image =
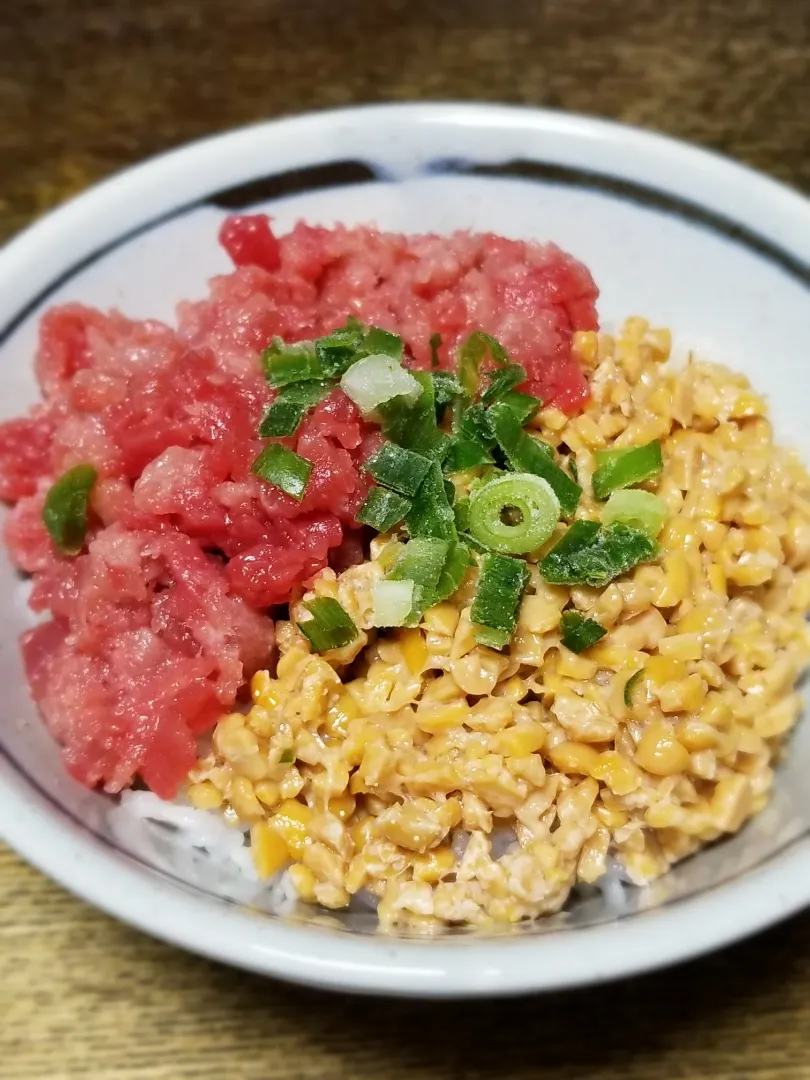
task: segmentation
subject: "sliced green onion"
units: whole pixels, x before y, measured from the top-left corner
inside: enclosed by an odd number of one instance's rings
[[[612,491],[638,484],[661,472],[663,467],[663,461],[660,440],[656,439],[643,446],[609,451],[596,452],[596,469],[593,474],[592,481],[594,494],[597,499],[606,499]]]
[[[331,378],[341,377],[355,362],[372,355],[385,355],[399,363],[403,354],[403,342],[399,335],[378,327],[366,328],[362,322],[351,315],[344,326],[317,340],[314,345],[324,373]]]
[[[270,385],[277,388],[293,383],[323,379],[324,374],[314,343],[307,341],[288,344],[277,336],[262,355],[261,360],[265,377]]]
[[[642,667],[629,678],[625,684],[623,696],[625,705],[630,709],[633,705],[632,698],[633,690],[643,675],[645,670]]]
[[[401,366],[398,360],[383,354],[372,354],[356,361],[343,375],[340,380],[340,385],[346,395],[357,405],[361,412],[367,415],[384,403],[396,398],[403,397],[407,400],[414,400],[420,395],[420,385],[410,372]]]
[[[493,463],[492,456],[480,443],[467,439],[462,436],[453,436],[447,448],[443,461],[443,471],[447,474],[451,474],[472,468]]]
[[[324,374],[328,377],[340,377],[356,359],[363,355],[362,346],[366,332],[364,325],[351,315],[344,326],[316,340],[314,346]]]
[[[496,365],[503,366],[509,362],[508,355],[501,344],[493,337],[481,331],[476,331],[467,338],[458,351],[457,366],[458,374],[464,395],[470,402],[474,400],[478,392],[480,380],[479,371],[484,358],[489,354]]]
[[[469,531],[480,543],[497,552],[514,555],[534,552],[550,538],[560,516],[560,504],[551,486],[540,477],[529,473],[518,473],[501,476],[478,487],[471,493],[469,505]]]
[[[84,546],[88,523],[88,509],[89,499],[98,475],[96,468],[90,464],[79,464],[68,470],[50,487],[45,500],[42,515],[43,522],[60,553],[66,555],[77,555]]]
[[[637,489],[619,490],[612,493],[602,510],[601,517],[602,524],[607,525],[618,521],[644,532],[653,539],[657,537],[669,517],[669,511],[664,501],[649,492]]]
[[[295,760],[295,751],[291,748],[285,748],[279,757],[279,764],[292,764]]]
[[[536,413],[542,404],[540,399],[516,390],[512,390],[502,395],[499,403],[509,408],[517,418],[521,425],[525,425]]]
[[[578,483],[579,478],[577,462],[573,453],[568,456],[567,465],[568,471],[575,483]]]
[[[505,631],[496,629],[489,627],[479,626],[475,633],[475,639],[477,643],[493,649],[499,650],[505,647],[511,639],[513,631]]]
[[[388,576],[388,580],[413,582],[413,607],[407,620],[412,624],[417,623],[423,611],[434,603],[440,578],[445,567],[450,550],[450,545],[448,541],[426,537],[412,539],[405,544]]]
[[[516,363],[508,363],[504,367],[487,373],[489,378],[489,384],[482,394],[480,400],[485,405],[492,404],[503,399],[504,395],[508,393],[526,381],[527,375],[525,368]]]
[[[431,368],[434,369],[438,368],[440,363],[439,352],[442,342],[441,334],[437,332],[431,335],[429,342],[431,353]]]
[[[320,597],[304,603],[304,608],[312,615],[311,619],[297,622],[298,628],[305,635],[316,652],[323,652],[341,648],[354,640],[359,635],[356,625],[337,600],[330,597]]]
[[[469,512],[470,500],[468,496],[454,501],[453,508],[457,530],[461,533],[465,533],[469,531]]]
[[[530,572],[525,562],[497,554],[483,554],[479,560],[479,579],[470,614],[471,621],[477,625],[476,640],[493,648],[501,648],[508,643],[515,629],[521,597]]]
[[[399,362],[402,358],[404,349],[403,341],[401,336],[378,327],[370,327],[363,338],[362,349],[366,355],[385,355]]]
[[[263,438],[286,437],[293,435],[309,410],[322,401],[331,390],[331,384],[323,380],[313,380],[289,384],[280,390],[275,400],[268,408],[259,427],[259,436]]]
[[[406,526],[411,537],[431,537],[452,542],[458,539],[453,509],[446,490],[440,464],[434,460],[413,500],[412,508],[406,517]]]
[[[256,475],[297,500],[302,500],[312,469],[312,463],[280,444],[267,445],[252,465],[252,472]]]
[[[379,628],[402,626],[406,624],[413,608],[415,585],[413,580],[385,580],[377,582],[373,587],[372,596],[372,625]]]
[[[411,508],[411,500],[395,492],[378,487],[373,487],[357,512],[356,519],[360,523],[368,525],[380,533],[387,532],[402,520]]]
[[[466,409],[458,425],[458,434],[471,441],[476,442],[486,448],[494,446],[496,441],[489,418],[489,410],[479,403],[475,403]]]
[[[638,564],[651,560],[659,553],[656,543],[645,533],[618,522],[602,527],[595,521],[577,520],[566,532],[560,540],[540,563],[540,571],[545,580],[553,584],[603,586]]]
[[[387,441],[362,467],[379,483],[403,495],[415,496],[431,467],[431,459]]]
[[[432,375],[436,410],[440,410],[454,399],[462,394],[462,387],[456,376],[449,372],[435,371]]]
[[[399,445],[427,456],[441,456],[444,448],[448,442],[448,437],[437,427],[434,381],[429,372],[413,371],[409,373],[419,386],[419,393],[415,400],[398,397],[380,406],[380,411],[383,421],[383,430],[387,438]]]
[[[488,416],[497,440],[516,472],[533,473],[548,482],[558,498],[564,516],[571,516],[576,509],[582,490],[570,477],[552,461],[539,442],[523,431],[521,424],[507,406],[501,403],[489,407]]]
[[[569,610],[562,614],[560,625],[562,645],[576,653],[580,653],[594,644],[606,635],[607,631],[597,622],[584,616],[577,611]]]
[[[463,542],[451,542],[449,551],[437,583],[434,604],[439,602],[454,594],[459,587],[467,570],[473,561],[469,547]]]

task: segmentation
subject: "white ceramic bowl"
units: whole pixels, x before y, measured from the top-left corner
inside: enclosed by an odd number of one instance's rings
[[[466,227],[555,241],[588,263],[601,289],[600,318],[608,329],[635,312],[675,329],[677,351],[691,348],[746,372],[769,396],[779,436],[810,456],[806,354],[810,340],[810,203],[796,193],[727,160],[658,136],[576,116],[478,105],[410,105],[352,109],[267,123],[206,140],[147,162],[91,190],[37,223],[0,253],[0,414],[14,415],[36,399],[31,367],[37,317],[46,305],[68,299],[171,320],[175,301],[204,294],[206,279],[229,265],[215,240],[225,205],[269,208],[282,229],[301,216],[321,223],[375,221],[381,228],[440,231]],[[18,634],[29,621],[23,587],[5,559],[0,564],[0,594],[6,597],[0,640],[0,681],[5,688],[0,726],[0,832],[22,855],[66,887],[111,914],[178,945],[252,970],[326,987],[415,996],[496,995],[562,987],[626,975],[699,954],[767,926],[810,902],[810,843],[804,836],[810,818],[803,780],[810,772],[810,730],[800,723],[770,807],[739,836],[682,864],[664,880],[627,898],[619,918],[598,896],[579,900],[570,912],[516,932],[497,935],[451,935],[427,942],[375,936],[371,916],[280,918],[228,901],[209,879],[148,841],[125,848],[111,822],[111,800],[78,787],[65,774],[26,692],[17,647]]]

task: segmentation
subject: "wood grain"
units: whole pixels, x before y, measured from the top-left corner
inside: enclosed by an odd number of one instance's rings
[[[11,235],[39,213],[82,187],[136,160],[194,137],[271,115],[362,100],[476,98],[541,104],[610,116],[668,132],[732,154],[810,191],[810,5],[804,0],[546,0],[348,0],[4,0],[0,7],[0,238]],[[188,956],[116,923],[63,892],[5,850],[0,850],[0,1079],[5,1080],[339,1080],[513,1080],[542,1077],[548,1080],[798,1080],[810,1076],[810,913],[715,956],[617,986],[512,1002],[437,1005],[359,1000],[283,986]]]

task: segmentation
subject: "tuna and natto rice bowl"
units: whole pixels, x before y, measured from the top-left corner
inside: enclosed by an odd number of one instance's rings
[[[236,268],[212,281],[207,299],[180,303],[175,327],[67,304],[43,315],[35,364],[42,400],[27,416],[0,424],[0,496],[11,505],[4,536],[15,565],[31,578],[30,607],[41,619],[21,640],[32,695],[74,779],[120,800],[118,812],[212,823],[233,837],[245,878],[332,910],[374,903],[381,929],[407,932],[518,922],[561,910],[573,889],[615,877],[643,885],[698,849],[736,831],[767,803],[784,740],[801,712],[796,683],[810,655],[810,477],[794,453],[775,444],[764,401],[741,375],[696,358],[670,366],[670,333],[634,316],[613,337],[599,331],[596,287],[586,267],[553,245],[469,234],[406,236],[359,228],[298,226],[279,237],[263,214],[227,218],[219,235]]]

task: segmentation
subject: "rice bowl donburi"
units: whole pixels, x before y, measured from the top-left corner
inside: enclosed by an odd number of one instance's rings
[[[782,741],[800,712],[794,683],[806,662],[810,535],[807,473],[794,455],[774,445],[763,401],[740,376],[702,362],[669,369],[670,335],[631,318],[615,340],[597,331],[594,285],[586,269],[554,247],[466,235],[407,238],[365,230],[298,229],[277,239],[263,217],[229,220],[222,237],[238,269],[214,282],[208,300],[181,306],[177,329],[72,307],[45,316],[37,362],[44,404],[0,429],[1,494],[15,504],[5,530],[12,555],[33,578],[31,606],[48,617],[22,642],[32,691],[74,777],[113,793],[139,786],[230,823],[249,856],[246,871],[269,883],[282,876],[302,899],[339,910],[359,898],[374,901],[383,929],[512,922],[559,910],[576,884],[597,882],[612,866],[640,885],[743,823],[766,803]]]

